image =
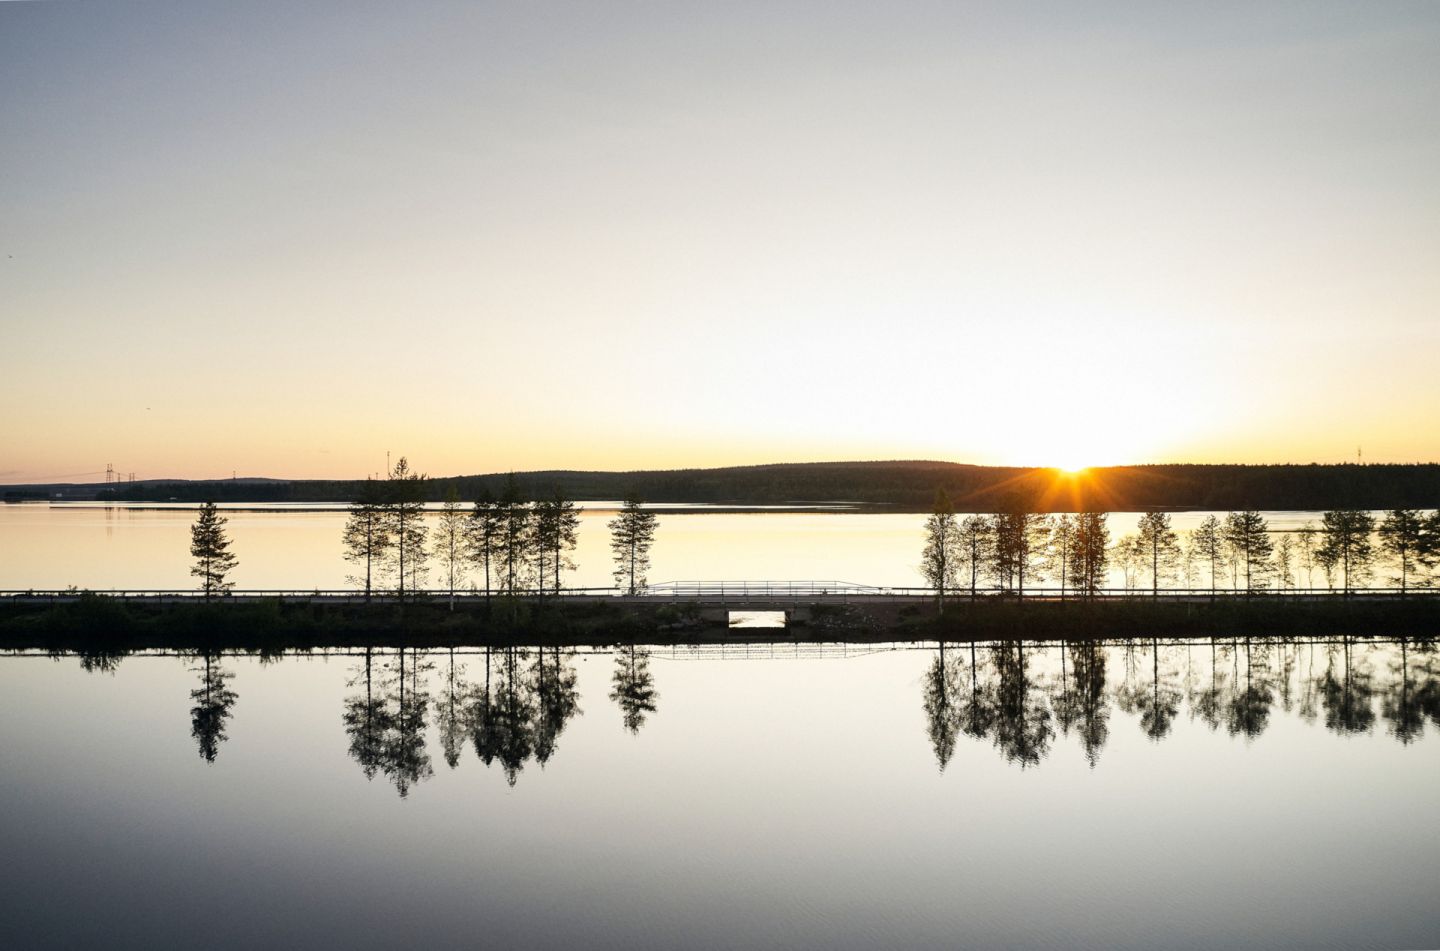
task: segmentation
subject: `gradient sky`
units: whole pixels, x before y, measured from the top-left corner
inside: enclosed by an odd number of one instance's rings
[[[1347,461],[1435,461],[1440,447],[1440,3],[572,3],[0,3],[0,482],[76,477],[113,465],[141,476],[355,476],[382,469],[387,449],[433,474],[555,467],[633,468],[833,459],[933,458],[982,463],[1079,465],[1153,461]]]

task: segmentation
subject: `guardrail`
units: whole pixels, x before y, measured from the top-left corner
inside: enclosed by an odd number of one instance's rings
[[[1178,600],[1257,598],[1283,599],[1376,598],[1440,598],[1440,588],[1410,588],[1403,591],[1396,587],[1251,589],[1169,588],[1156,593],[1146,589],[1107,588],[1089,592],[1049,587],[1030,587],[1022,593],[992,588],[946,590],[947,601],[990,599],[1061,600]],[[837,581],[681,581],[652,584],[635,596],[650,600],[667,599],[715,601],[770,599],[934,599],[935,589],[909,586],[876,586]],[[0,599],[61,602],[91,595],[134,601],[201,601],[206,597],[196,589],[66,589],[0,589]],[[365,593],[354,589],[234,589],[211,600],[278,600],[329,601],[351,603],[368,601],[391,602],[399,599],[394,591]],[[610,586],[546,590],[526,589],[514,591],[512,596],[522,598],[615,598],[628,596],[625,588]],[[407,600],[449,600],[451,592],[432,588],[406,592]],[[501,591],[455,591],[456,601],[471,602],[507,596]]]

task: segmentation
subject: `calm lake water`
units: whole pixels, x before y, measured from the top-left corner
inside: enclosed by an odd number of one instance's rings
[[[239,948],[245,947],[788,948],[1142,948],[1391,949],[1440,947],[1440,829],[1433,817],[1440,776],[1440,662],[1429,644],[1355,641],[1280,643],[1257,640],[1101,645],[760,645],[686,649],[393,651],[281,656],[0,656],[0,928],[8,947]]]
[[[835,580],[880,586],[919,586],[924,515],[823,511],[713,512],[697,506],[694,511],[662,514],[654,546],[650,582],[697,580]],[[195,518],[195,506],[139,507],[71,503],[0,505],[0,589],[55,589],[73,585],[88,589],[192,588],[189,529]],[[344,588],[350,568],[341,557],[341,533],[346,516],[342,507],[293,505],[227,511],[228,528],[239,563],[231,577],[240,589],[301,590]],[[607,523],[615,513],[602,503],[587,503],[578,533],[577,570],[567,575],[567,587],[597,587],[613,585]],[[1292,530],[1321,519],[1316,512],[1264,512],[1274,531]],[[1139,513],[1113,513],[1109,521],[1113,539],[1134,531]],[[1181,531],[1196,527],[1208,513],[1180,513],[1172,519]],[[1322,571],[1307,581],[1301,573],[1298,584],[1324,586]],[[1118,567],[1111,572],[1110,586],[1124,586]]]

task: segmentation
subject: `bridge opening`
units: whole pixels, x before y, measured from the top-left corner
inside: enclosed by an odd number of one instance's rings
[[[783,629],[786,625],[786,611],[745,611],[733,610],[728,612],[728,628],[746,628],[751,629],[758,628]]]

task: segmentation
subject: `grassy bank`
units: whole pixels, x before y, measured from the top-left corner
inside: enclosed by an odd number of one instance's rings
[[[949,603],[941,616],[927,603],[801,605],[800,620],[785,629],[733,629],[703,617],[699,605],[670,602],[614,604],[589,601],[495,601],[491,605],[467,604],[452,612],[441,602],[349,604],[266,601],[238,603],[148,604],[89,594],[73,602],[57,604],[0,603],[0,649],[62,650],[213,649],[262,651],[298,648],[357,647],[404,644],[417,646],[598,645],[638,641],[685,644],[790,639],[849,641],[1021,638],[1032,639],[1197,635],[1314,636],[1346,634],[1440,636],[1440,599],[1342,600],[1219,599],[1213,602],[1018,602],[993,599]]]

